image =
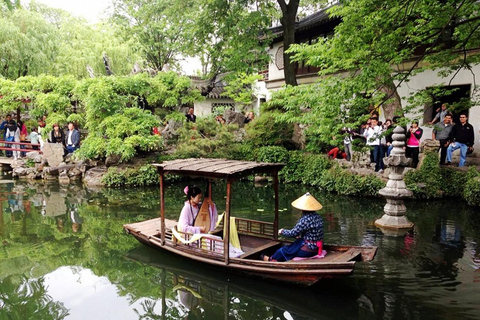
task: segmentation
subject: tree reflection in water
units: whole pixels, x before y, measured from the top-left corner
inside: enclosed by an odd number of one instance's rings
[[[282,185],[280,208],[280,226],[292,227],[301,213],[291,210],[290,202],[306,191],[314,192],[324,206],[320,213],[324,219],[327,243],[380,246],[373,263],[357,265],[354,275],[348,278],[323,281],[315,288],[300,288],[269,283],[214,271],[197,264],[144,247],[122,231],[122,224],[157,217],[159,210],[157,188],[91,190],[75,185],[68,186],[15,182],[0,185],[0,319],[82,319],[87,317],[90,302],[100,309],[94,316],[116,313],[119,319],[267,319],[448,319],[473,319],[480,314],[480,307],[477,302],[480,297],[480,217],[476,211],[453,201],[413,201],[407,203],[409,219],[415,223],[415,229],[404,238],[387,238],[372,223],[383,214],[384,200],[341,197],[318,192],[302,185]],[[233,184],[232,214],[241,217],[268,220],[272,218],[273,206],[271,188],[253,188],[253,181]],[[183,203],[183,183],[170,183],[166,191],[167,218],[176,219]],[[214,193],[219,210],[223,210],[224,184],[214,184]],[[78,284],[95,283],[97,291]],[[75,287],[76,297],[69,297]],[[59,277],[55,283],[50,282],[54,276]]]
[[[27,319],[35,317],[37,319],[65,319],[69,314],[67,308],[60,302],[53,301],[52,297],[48,295],[43,278],[33,279],[29,279],[24,276],[19,277],[15,276],[10,276],[0,281],[0,319]]]

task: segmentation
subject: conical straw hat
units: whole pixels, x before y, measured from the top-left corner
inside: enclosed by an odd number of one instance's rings
[[[323,206],[309,193],[305,194],[294,201],[291,204],[293,207],[303,211],[316,211],[322,209]]]

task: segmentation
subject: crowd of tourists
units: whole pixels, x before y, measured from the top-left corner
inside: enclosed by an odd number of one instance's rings
[[[362,144],[364,144],[370,148],[370,161],[375,164],[375,172],[383,173],[384,167],[383,158],[389,156],[393,148],[393,141],[392,137],[394,128],[398,123],[400,118],[386,119],[384,123],[378,120],[378,115],[373,115],[366,123],[356,130],[345,128],[341,132],[344,137],[344,151],[337,147],[332,148],[327,155],[332,158],[351,160],[352,154],[352,144],[355,139],[360,139]],[[468,121],[468,113],[462,112],[458,115],[459,123],[453,123],[453,114],[448,111],[448,106],[444,104],[437,111],[437,113],[433,120],[428,123],[433,125],[432,139],[439,141],[440,147],[440,152],[439,165],[452,165],[452,155],[455,150],[460,149],[460,154],[459,167],[466,165],[466,155],[473,153],[474,137],[474,128]],[[412,167],[416,168],[418,166],[421,141],[423,134],[423,129],[419,127],[419,121],[413,120],[409,128],[405,130],[406,135],[405,146],[405,156],[412,159]]]
[[[80,147],[80,133],[76,128],[73,122],[68,122],[67,134],[58,124],[54,124],[51,131],[47,134],[41,134],[47,131],[46,124],[46,117],[42,117],[38,122],[38,126],[32,127],[29,134],[26,124],[20,119],[14,120],[11,115],[7,115],[4,120],[0,125],[0,130],[3,130],[3,135],[5,156],[16,160],[26,156],[26,152],[34,150],[42,150],[44,145],[45,140],[50,143],[57,143],[62,144],[64,151],[64,155],[72,153]]]

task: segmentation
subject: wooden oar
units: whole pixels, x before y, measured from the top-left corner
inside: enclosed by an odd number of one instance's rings
[[[209,197],[205,197],[198,214],[195,220],[194,226],[197,227],[205,227],[205,233],[209,232],[211,227],[211,220],[209,208],[210,203],[210,199]]]

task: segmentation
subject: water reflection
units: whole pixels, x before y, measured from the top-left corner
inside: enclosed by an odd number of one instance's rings
[[[298,319],[347,319],[351,313],[357,313],[361,305],[371,312],[373,303],[366,296],[353,290],[348,292],[339,292],[335,290],[321,291],[312,291],[312,289],[272,284],[222,272],[214,271],[200,264],[190,262],[180,259],[172,259],[172,255],[165,253],[159,253],[153,249],[145,247],[138,247],[127,254],[127,258],[158,268],[162,276],[162,282],[158,284],[166,294],[161,297],[174,297],[162,303],[167,307],[162,313],[151,319]],[[150,311],[144,310],[145,314],[153,315]],[[340,300],[343,308],[337,308]],[[175,313],[178,317],[171,318]],[[151,305],[160,303],[157,301]]]
[[[380,246],[373,263],[357,265],[354,276],[343,279],[327,280],[312,288],[289,287],[213,271],[201,265],[147,248],[122,232],[122,224],[159,216],[158,188],[90,190],[78,185],[65,186],[20,182],[0,184],[0,319],[22,319],[35,317],[43,319],[216,319],[478,319],[480,292],[480,217],[477,210],[452,201],[411,201],[407,203],[409,219],[415,223],[415,229],[402,238],[385,237],[372,223],[383,213],[384,200],[341,197],[329,194],[314,193],[325,207],[320,213],[324,219],[327,243]],[[232,215],[270,221],[273,217],[273,188],[253,186],[253,182],[241,182],[233,186]],[[306,191],[315,192],[304,185],[286,185],[280,189],[280,226],[290,227],[298,220],[300,213],[291,209],[290,202]],[[183,203],[183,183],[172,183],[166,190],[167,217],[176,219]],[[219,210],[223,210],[225,186],[219,183],[214,185],[214,193]]]

